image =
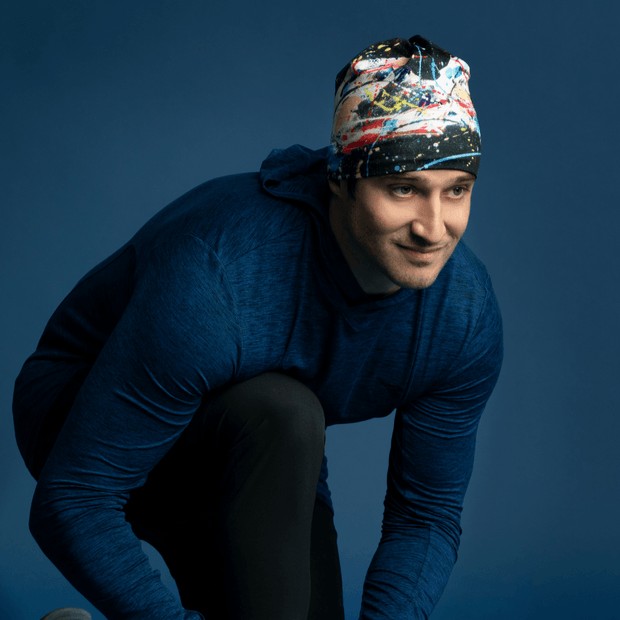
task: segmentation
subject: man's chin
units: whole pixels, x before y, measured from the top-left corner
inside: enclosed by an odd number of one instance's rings
[[[434,270],[428,273],[401,274],[397,277],[390,278],[394,284],[400,288],[415,290],[422,290],[430,287],[437,279],[442,269]]]
[[[401,287],[412,290],[423,290],[429,288],[436,281],[436,277],[431,279],[422,281],[417,281],[407,286]]]

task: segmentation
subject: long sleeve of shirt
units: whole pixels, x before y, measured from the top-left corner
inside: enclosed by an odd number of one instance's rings
[[[139,283],[121,319],[98,356],[38,482],[32,506],[30,527],[40,547],[79,591],[110,618],[132,618],[148,620],[196,620],[201,614],[184,610],[151,567],[122,511],[131,490],[141,486],[154,466],[170,448],[191,419],[203,394],[234,375],[239,350],[233,300],[225,295],[227,290],[218,262],[199,239],[187,236],[155,248],[138,279]],[[194,360],[205,360],[199,367]],[[201,307],[186,308],[191,303]]]
[[[473,468],[476,435],[479,419],[498,378],[502,357],[502,341],[501,320],[494,296],[489,294],[469,340],[456,358],[448,375],[425,395],[397,411],[393,434],[381,541],[369,568],[365,584],[360,620],[421,620],[429,617],[444,590],[457,557],[461,531],[459,523],[465,494]]]

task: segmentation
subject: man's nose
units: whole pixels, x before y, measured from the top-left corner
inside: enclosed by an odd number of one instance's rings
[[[429,245],[434,245],[440,243],[444,236],[446,231],[442,213],[442,204],[440,196],[430,195],[419,203],[411,223],[411,229],[413,234],[422,239]]]

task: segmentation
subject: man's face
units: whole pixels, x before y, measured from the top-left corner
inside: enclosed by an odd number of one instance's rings
[[[362,288],[369,294],[389,294],[401,288],[424,289],[432,284],[454,250],[467,225],[475,176],[467,172],[452,170],[418,171],[357,180],[354,197],[350,197],[345,180],[338,183],[330,181],[330,187],[333,193],[330,205],[330,223],[345,257]]]

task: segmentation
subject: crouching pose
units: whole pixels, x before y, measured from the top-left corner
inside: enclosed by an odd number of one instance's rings
[[[502,354],[501,317],[486,269],[462,241],[480,160],[479,128],[468,90],[469,65],[417,35],[411,39],[392,39],[366,48],[337,75],[331,146],[315,152],[299,146],[270,152],[259,172],[214,179],[192,190],[155,215],[126,244],[84,276],[57,309],[15,383],[14,414],[18,445],[37,483],[29,526],[40,547],[76,588],[110,620],[342,620],[342,588],[325,455],[325,427],[396,414],[390,455],[382,538],[366,575],[361,620],[423,619],[429,616],[447,583],[459,545],[461,508],[473,465],[477,424],[498,377]],[[178,586],[180,603],[163,584],[140,547],[143,539],[159,550]]]

